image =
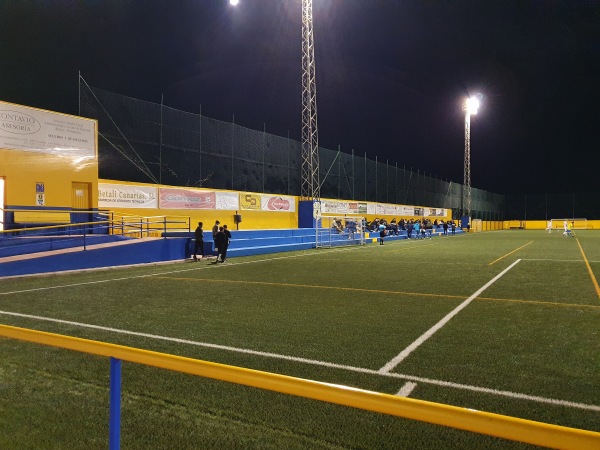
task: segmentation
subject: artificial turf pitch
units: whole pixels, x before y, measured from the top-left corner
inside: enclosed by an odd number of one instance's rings
[[[0,280],[0,323],[128,346],[392,394],[402,392],[409,397],[587,430],[600,431],[600,289],[600,232],[578,231],[575,238],[562,237],[560,232],[510,230],[371,245],[229,259],[223,266],[201,261]],[[529,448],[522,444],[437,426],[138,365],[123,363],[122,448],[424,448]],[[106,358],[7,339],[0,339],[0,449],[52,449],[107,448],[109,364]]]

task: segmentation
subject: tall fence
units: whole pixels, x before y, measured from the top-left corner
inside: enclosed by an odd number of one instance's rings
[[[80,115],[99,120],[99,170],[101,178],[184,186],[206,187],[244,191],[300,195],[301,142],[295,140],[244,127],[233,122],[225,122],[198,114],[181,111],[159,104],[140,100],[91,87],[80,77]],[[388,203],[441,207],[452,210],[456,219],[462,208],[462,185],[393,164],[370,160],[365,157],[319,147],[321,197]],[[487,220],[502,220],[504,196],[472,188],[472,217]]]
[[[600,218],[600,195],[588,192],[589,193],[579,193],[555,194],[551,193],[518,195],[507,195],[506,199],[504,215],[505,219],[509,220],[513,219],[526,220],[546,220],[568,218],[579,218],[596,219]]]

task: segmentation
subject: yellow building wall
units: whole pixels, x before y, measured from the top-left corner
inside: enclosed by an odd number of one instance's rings
[[[7,208],[16,207],[35,207],[37,203],[36,190],[36,183],[44,183],[44,207],[72,208],[73,204],[73,183],[88,183],[90,187],[90,208],[97,208],[98,170],[97,158],[80,161],[71,158],[37,152],[5,149],[0,149],[0,177],[5,177],[5,203]]]
[[[218,219],[222,225],[227,224],[229,229],[234,230],[239,228],[241,230],[298,228],[298,204],[299,198],[294,196],[295,205],[294,212],[242,210],[222,210],[204,209],[200,210],[190,209],[133,208],[125,208],[113,207],[99,209],[112,212],[114,217],[125,216],[133,216],[146,218],[155,216],[160,217],[167,216],[166,220],[173,221],[184,220],[189,222],[191,228],[195,228],[196,224],[201,221],[206,229],[212,226]],[[129,182],[117,180],[99,179],[99,184],[110,184],[159,188],[180,188],[179,186],[159,185],[149,183]],[[377,218],[385,218],[389,223],[395,216],[383,215],[362,214],[369,222]],[[451,209],[446,209],[446,216],[426,217],[435,220],[451,220]],[[401,219],[423,219],[423,216],[409,216],[396,216],[397,222]],[[242,216],[242,222],[236,226],[234,219],[236,212]],[[229,192],[238,194],[238,191],[230,191],[214,189],[210,191]],[[205,190],[209,188],[202,189],[186,188],[192,190]],[[339,214],[340,219],[347,215]],[[336,199],[323,199],[334,201]],[[259,193],[255,195],[264,195]]]
[[[4,114],[3,129],[9,130],[11,122],[19,118],[29,118],[32,130],[14,133],[9,136],[3,132],[0,150],[0,176],[5,181],[4,198],[5,208],[37,208],[60,209],[81,208],[83,204],[87,210],[97,207],[98,149],[97,138],[98,123],[94,120],[0,101],[0,108]],[[35,148],[39,146],[39,150],[24,150],[21,148]],[[78,140],[82,143],[78,150],[76,143]]]
[[[510,221],[503,221],[503,229],[512,229],[521,227],[522,229],[531,230],[545,230],[547,225],[547,221],[543,220],[531,220],[523,221],[514,220]],[[587,220],[587,230],[600,230],[600,220]],[[562,225],[557,229],[555,223],[555,228],[552,230],[562,230]]]
[[[201,221],[204,225],[204,229],[209,229],[218,219],[222,225],[226,224],[230,230],[238,229],[234,221],[235,210],[205,210],[181,209],[139,208],[109,208],[114,214],[133,215],[142,217],[157,216],[169,216],[169,220],[175,220],[179,217],[190,221],[192,230]],[[242,221],[239,225],[239,230],[298,228],[298,198],[294,196],[295,206],[295,212],[238,210],[237,213],[242,216]],[[163,188],[177,188],[180,186],[172,186],[112,180],[100,179],[100,183]],[[211,189],[211,190],[223,192],[224,190]],[[238,191],[225,191],[234,193]]]

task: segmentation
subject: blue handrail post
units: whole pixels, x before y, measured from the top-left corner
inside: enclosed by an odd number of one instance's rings
[[[109,419],[109,450],[120,450],[120,432],[121,410],[121,372],[122,360],[110,356],[110,396]]]

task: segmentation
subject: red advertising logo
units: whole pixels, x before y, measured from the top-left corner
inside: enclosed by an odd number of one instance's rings
[[[160,208],[171,209],[215,209],[216,205],[216,196],[215,192],[190,191],[191,190],[178,189],[162,188],[160,191]]]
[[[283,199],[280,197],[272,197],[268,200],[267,204],[267,208],[270,210],[283,211],[289,211],[290,209],[290,201],[285,199]]]

